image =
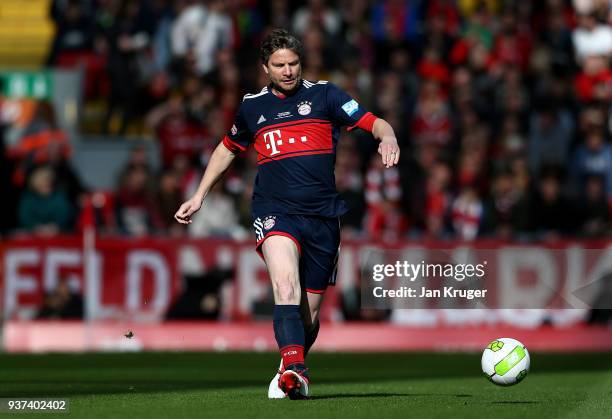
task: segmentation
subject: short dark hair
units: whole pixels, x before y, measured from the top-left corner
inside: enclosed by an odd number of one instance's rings
[[[270,56],[276,51],[282,49],[289,49],[298,55],[301,61],[303,54],[303,47],[301,41],[296,37],[284,29],[273,29],[266,37],[261,44],[260,53],[260,57],[263,64],[266,65]]]

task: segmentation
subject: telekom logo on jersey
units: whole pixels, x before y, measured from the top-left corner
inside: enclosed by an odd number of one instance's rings
[[[280,153],[279,147],[283,145],[284,142],[282,138],[281,129],[265,132],[263,135],[264,140],[266,149],[271,150],[270,156],[272,156]],[[287,139],[287,144],[295,144],[296,140],[293,136]],[[299,141],[303,143],[307,142],[307,136],[300,136]]]
[[[311,119],[303,119],[298,121],[292,121],[283,123],[265,128],[256,133],[255,138],[255,148],[258,154],[258,164],[263,164],[284,159],[309,155],[324,154],[333,154],[332,127],[330,122],[325,120]]]

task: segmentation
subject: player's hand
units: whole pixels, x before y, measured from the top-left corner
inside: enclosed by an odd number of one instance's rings
[[[202,200],[196,197],[192,197],[192,198],[182,204],[174,216],[177,222],[184,224],[188,224],[192,223],[191,216],[200,209],[202,204]]]
[[[383,165],[387,168],[390,168],[398,163],[400,154],[400,150],[396,138],[389,136],[382,139],[378,148],[378,152],[381,156]]]

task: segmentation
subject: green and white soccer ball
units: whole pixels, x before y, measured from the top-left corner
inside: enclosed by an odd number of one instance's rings
[[[529,371],[530,365],[530,356],[525,346],[517,340],[510,338],[500,338],[491,342],[484,350],[481,361],[482,370],[489,380],[495,384],[503,386],[508,386],[516,384],[523,380]]]

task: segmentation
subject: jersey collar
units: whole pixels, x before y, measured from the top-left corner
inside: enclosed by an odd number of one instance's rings
[[[280,99],[285,99],[288,97],[292,97],[296,95],[303,87],[303,79],[301,79],[300,82],[297,87],[294,91],[294,93],[288,96],[279,92],[278,93],[274,93],[272,84],[271,82],[268,86],[268,91],[274,96]]]

